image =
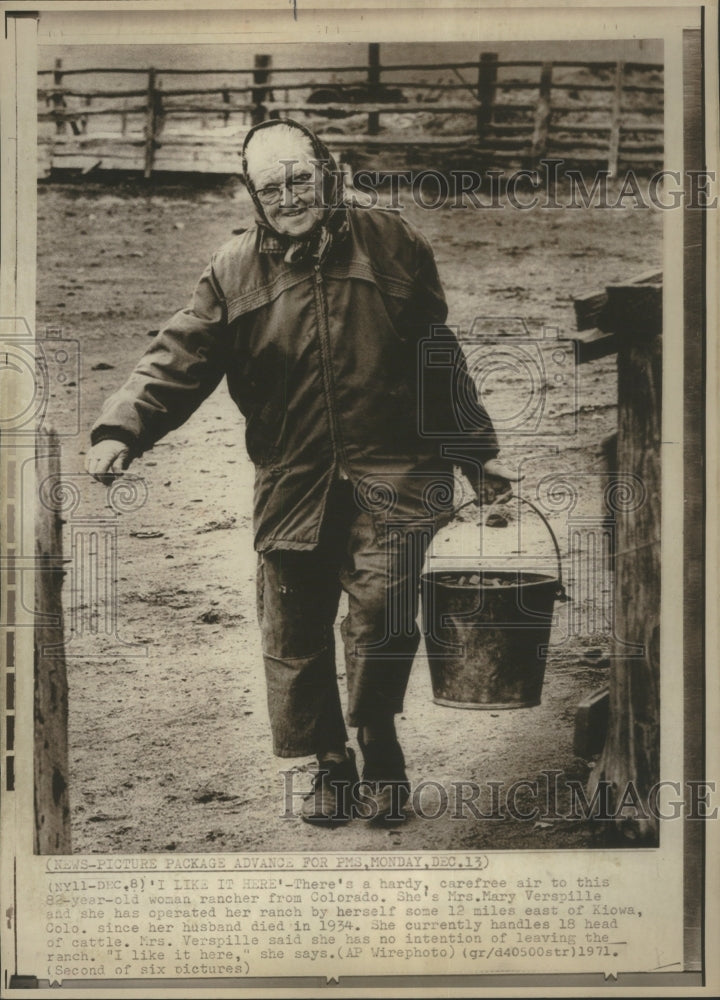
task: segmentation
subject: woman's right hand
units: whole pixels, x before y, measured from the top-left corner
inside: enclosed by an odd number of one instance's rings
[[[124,442],[108,439],[99,442],[92,446],[86,457],[85,467],[87,472],[97,481],[107,485],[123,474],[130,463],[129,448]]]

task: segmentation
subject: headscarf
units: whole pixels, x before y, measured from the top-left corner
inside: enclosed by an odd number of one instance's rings
[[[242,165],[245,182],[254,204],[258,225],[263,229],[270,232],[277,243],[278,250],[283,250],[287,262],[296,263],[311,255],[323,260],[334,241],[340,238],[347,231],[346,206],[344,199],[343,178],[336,161],[325,144],[318,136],[303,124],[292,119],[270,119],[253,126],[245,136],[242,149]],[[276,230],[269,221],[248,171],[247,148],[253,136],[259,131],[281,125],[295,129],[310,143],[314,159],[319,162],[322,172],[322,193],[324,210],[321,218],[310,231],[297,238]]]

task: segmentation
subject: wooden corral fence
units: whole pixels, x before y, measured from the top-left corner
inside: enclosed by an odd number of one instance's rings
[[[650,271],[627,283],[610,285],[603,291],[578,299],[575,304],[579,334],[576,339],[579,364],[617,353],[618,391],[618,423],[613,472],[617,474],[614,557],[615,577],[611,670],[607,698],[607,729],[603,749],[589,781],[592,795],[603,782],[609,790],[609,813],[614,816],[631,782],[646,815],[618,815],[613,825],[622,836],[642,842],[657,841],[657,820],[647,798],[659,778],[660,591],[662,320],[662,274]],[[639,484],[639,491],[623,495],[623,482]],[[599,707],[598,692],[591,702]]]
[[[495,52],[482,52],[476,62],[381,64],[379,44],[369,44],[367,65],[316,68],[272,66],[270,55],[255,55],[253,68],[221,70],[89,68],[67,68],[57,59],[54,69],[39,73],[40,176],[48,176],[53,169],[72,168],[88,172],[96,168],[141,171],[148,178],[155,171],[239,172],[238,147],[248,127],[266,118],[302,117],[349,163],[356,153],[396,150],[427,157],[427,152],[463,152],[480,165],[533,167],[544,158],[562,159],[571,165],[598,164],[614,176],[621,167],[659,168],[663,158],[663,80],[661,64],[614,61],[609,62],[500,60]],[[131,86],[111,87],[105,81],[120,76],[131,80]]]

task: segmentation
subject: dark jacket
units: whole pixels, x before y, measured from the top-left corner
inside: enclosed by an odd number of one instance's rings
[[[230,240],[214,256],[199,281],[190,306],[176,314],[155,339],[124,386],[109,399],[92,431],[92,442],[110,438],[126,441],[135,457],[185,421],[226,375],[230,394],[246,418],[246,449],[256,468],[254,515],[256,548],[309,549],[316,544],[328,491],[338,474],[349,477],[379,519],[412,520],[427,517],[452,501],[452,460],[469,468],[497,454],[497,442],[490,420],[478,399],[456,338],[444,324],[448,310],[429,243],[397,213],[348,206],[345,225],[321,264],[312,259],[286,263],[281,245],[265,228],[256,225]]]

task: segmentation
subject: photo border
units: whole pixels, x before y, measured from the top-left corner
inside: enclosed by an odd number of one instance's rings
[[[706,491],[703,471],[711,457],[707,444],[716,440],[716,424],[707,424],[718,399],[707,387],[717,387],[717,370],[707,369],[707,383],[699,384],[697,375],[716,354],[714,338],[708,339],[708,324],[718,311],[707,280],[717,253],[717,234],[710,225],[710,214],[684,209],[684,285],[683,290],[685,387],[683,463],[686,500],[684,519],[685,546],[683,571],[684,669],[684,780],[709,780],[716,774],[708,766],[717,763],[717,739],[710,739],[711,729],[696,726],[698,718],[707,719],[717,697],[717,686],[707,682],[705,658],[709,648],[715,654],[718,647],[704,643],[706,591],[716,595],[716,550],[706,551],[706,541],[715,538],[707,513],[716,509],[715,482],[708,477]],[[705,864],[709,844],[717,841],[717,829],[685,819],[684,859],[685,955],[686,972],[621,974],[617,981],[617,988],[709,986],[708,963],[711,957],[704,948],[709,926],[716,925],[717,912],[705,909],[717,898],[706,886],[713,869]],[[703,72],[714,51],[708,37],[708,6],[698,7],[704,17],[701,28],[684,31],[684,170],[701,170],[717,163],[715,152],[709,153],[706,132],[712,136],[716,129],[706,129],[706,120],[717,111],[717,102],[707,101]],[[572,990],[599,988],[602,975],[563,973],[556,975],[495,974],[464,977],[451,988],[482,986],[484,992],[498,986],[522,987],[525,996],[531,981],[537,988],[564,987],[569,976]],[[5,302],[27,303],[34,281],[24,267],[34,251],[34,239],[20,234],[21,220],[12,237],[18,252],[11,278],[5,265],[1,315],[8,315]],[[8,862],[12,860],[12,884],[17,885],[15,869],[22,860],[28,833],[4,815],[2,877],[8,887]],[[2,151],[3,173],[14,160],[15,195],[3,190],[4,206],[10,196],[25,216],[35,199],[15,157],[9,157],[5,132]],[[2,4],[7,38],[9,19],[13,20],[25,56],[36,9],[46,10],[46,3],[25,11],[17,4]],[[403,976],[402,987],[438,988],[447,996],[448,984],[446,978]],[[370,986],[374,989],[400,985],[391,977],[374,977],[373,981],[342,977],[342,990]],[[34,71],[21,57],[16,62],[14,84],[19,93]],[[20,786],[33,771],[18,745],[15,780]],[[27,633],[18,636],[17,663],[21,662],[28,652]],[[291,977],[294,986],[315,989],[325,982]],[[17,704],[28,697],[27,677],[22,685],[19,671],[17,679]],[[96,5],[63,4],[75,18]],[[127,4],[133,8],[178,10],[182,8],[145,4]],[[32,329],[36,320],[30,309],[12,315],[24,315]],[[158,994],[154,986],[142,985],[143,995]],[[288,979],[282,976],[274,985],[288,988]],[[15,794],[11,799],[3,813],[13,812]],[[18,114],[24,113],[21,99],[14,105]],[[19,982],[12,995],[24,994]],[[8,229],[4,223],[3,240],[7,245]],[[43,996],[44,990],[33,990],[33,996]],[[3,774],[3,797],[8,795]],[[241,996],[247,989],[238,987]]]

